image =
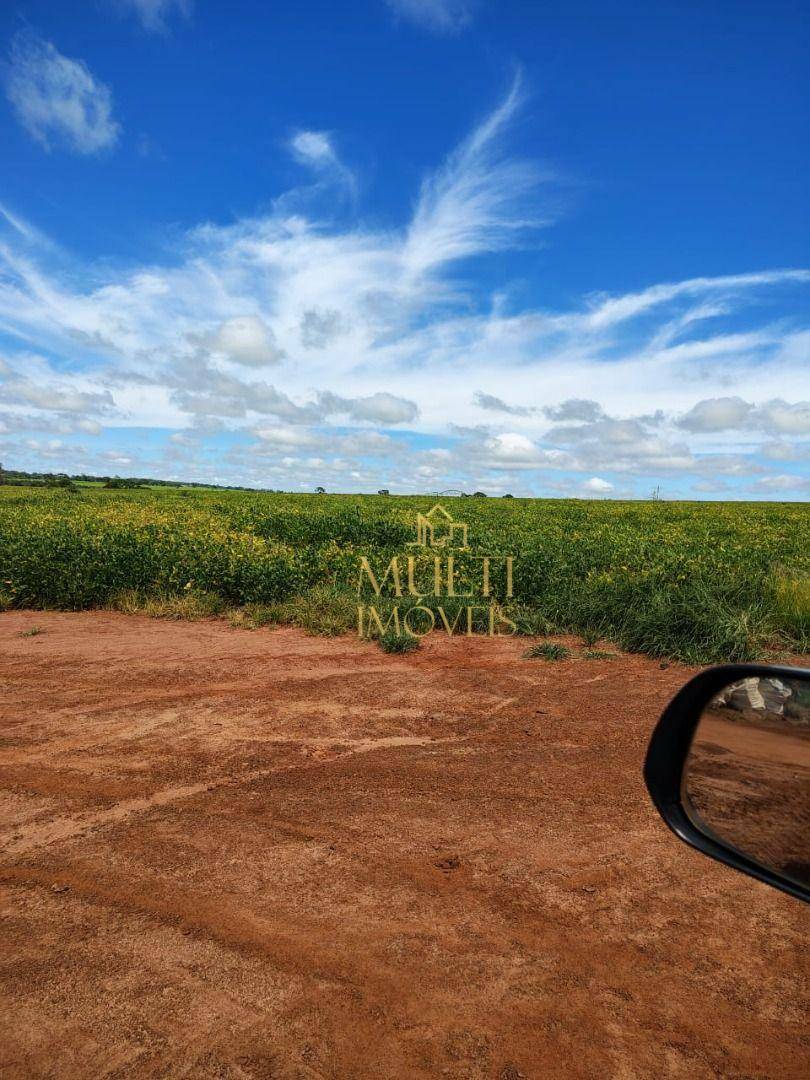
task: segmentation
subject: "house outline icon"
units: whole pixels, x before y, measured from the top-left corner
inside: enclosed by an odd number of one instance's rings
[[[456,534],[460,532],[462,542],[458,546],[464,549],[468,548],[468,524],[454,521],[451,516],[440,504],[436,504],[427,514],[417,513],[416,523],[417,533],[417,540],[411,542],[406,546],[417,546],[439,548],[453,546]],[[445,536],[437,535],[437,531],[446,528]]]

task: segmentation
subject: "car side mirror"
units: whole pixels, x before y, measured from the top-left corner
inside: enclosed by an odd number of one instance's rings
[[[650,740],[643,775],[651,798],[666,823],[682,840],[709,856],[802,900],[810,901],[810,670],[749,664],[721,666],[704,671],[684,686],[665,710]]]

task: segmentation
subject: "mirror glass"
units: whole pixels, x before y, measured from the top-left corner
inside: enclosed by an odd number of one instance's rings
[[[698,723],[686,763],[682,791],[684,805],[697,827],[761,865],[805,887],[810,887],[810,680],[758,676],[731,683],[706,706]]]

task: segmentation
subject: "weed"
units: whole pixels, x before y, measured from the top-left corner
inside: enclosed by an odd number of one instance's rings
[[[377,639],[379,645],[382,650],[388,653],[407,653],[415,650],[420,647],[420,639],[410,634],[404,633],[397,634],[395,631],[388,631]]]
[[[179,594],[150,596],[143,594],[136,590],[126,590],[113,598],[109,606],[126,614],[139,614],[154,618],[181,620],[196,620],[221,614],[225,606],[222,598],[212,593],[191,590]]]
[[[334,636],[349,632],[356,627],[357,615],[357,603],[353,594],[322,585],[313,588],[310,592],[293,598],[281,607],[287,615],[286,620],[313,635]]]
[[[281,605],[248,604],[240,608],[236,608],[228,610],[228,618],[232,628],[253,630],[268,625],[277,625],[284,622],[284,612]]]
[[[564,660],[570,657],[570,650],[565,646],[559,643],[549,642],[543,642],[541,643],[536,643],[523,653],[523,658],[535,658],[544,659],[550,661]]]

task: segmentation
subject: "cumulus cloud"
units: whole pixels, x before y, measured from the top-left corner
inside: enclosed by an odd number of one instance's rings
[[[569,399],[555,406],[547,406],[543,408],[544,415],[554,421],[579,421],[590,422],[598,420],[604,416],[602,408],[597,402],[585,399]]]
[[[753,407],[738,397],[721,397],[699,401],[691,410],[677,422],[679,427],[692,432],[717,432],[744,427]]]
[[[96,154],[115,145],[120,132],[120,125],[113,118],[112,96],[108,87],[94,77],[84,62],[64,56],[52,44],[30,33],[18,34],[12,44],[6,79],[7,96],[20,122],[30,135],[48,149],[60,144],[79,154]]]
[[[751,490],[777,495],[783,495],[787,493],[802,493],[810,490],[810,479],[792,474],[779,474],[763,477],[757,481]]]
[[[116,438],[144,476],[165,462],[149,456],[154,440],[126,440],[126,429],[163,430],[166,455],[185,455],[183,476],[274,486],[307,485],[316,473],[349,487],[364,484],[412,490],[451,488],[580,494],[589,478],[613,484],[613,495],[647,491],[662,479],[684,494],[721,476],[734,490],[767,474],[760,461],[803,461],[810,392],[806,296],[810,273],[793,269],[657,285],[628,296],[590,297],[559,310],[516,300],[526,294],[501,281],[495,295],[469,269],[469,259],[532,241],[538,225],[554,216],[537,205],[541,170],[509,155],[509,126],[521,102],[518,84],[421,185],[409,220],[398,228],[335,214],[335,191],[322,168],[336,144],[319,131],[298,145],[299,160],[316,174],[306,212],[280,196],[262,216],[192,228],[161,261],[119,270],[103,259],[91,268],[40,241],[35,228],[15,212],[2,216],[4,244],[0,244],[0,321],[8,346],[0,370],[6,430],[79,435],[81,423],[105,426],[105,440]]]
[[[397,15],[429,30],[440,33],[457,32],[471,22],[477,4],[474,0],[385,0],[388,5]]]
[[[695,458],[687,444],[672,442],[652,431],[648,420],[641,417],[619,419],[605,416],[599,420],[573,425],[553,427],[545,435],[546,440],[574,450],[581,467],[599,467],[622,472],[653,473],[662,471],[687,470],[695,467]]]
[[[278,363],[285,354],[277,345],[274,333],[261,317],[254,315],[243,315],[224,320],[213,334],[203,337],[202,341],[214,352],[218,353],[234,363],[248,366],[261,367]]]
[[[60,460],[64,458],[65,452],[71,449],[61,440],[55,439],[44,442],[36,439],[29,439],[25,441],[25,445],[29,450],[33,451],[41,458],[53,460]]]
[[[790,442],[783,440],[776,440],[762,445],[760,452],[765,459],[773,461],[783,461],[787,462],[804,460],[810,457],[810,443],[806,442],[802,444]]]
[[[477,478],[480,482],[470,485],[476,487],[484,486],[487,472],[496,474],[512,472],[516,474],[539,470],[558,470],[572,467],[575,463],[571,455],[560,448],[540,446],[538,442],[521,433],[509,431],[491,434],[486,428],[461,430],[460,437],[452,452],[445,449],[426,452],[423,457],[433,468],[437,467],[446,474],[451,467],[457,477]]]
[[[722,494],[729,491],[729,486],[726,481],[718,479],[702,480],[693,484],[692,490],[697,493],[706,494]]]
[[[471,446],[473,459],[478,464],[482,464],[491,469],[563,469],[571,465],[571,457],[559,449],[543,449],[524,435],[509,431],[487,438],[480,449]]]
[[[55,373],[43,358],[33,355],[20,357],[34,373],[34,378],[13,367],[0,357],[0,390],[2,402],[7,405],[20,404],[30,406],[47,412],[78,413],[107,413],[113,409],[115,402],[109,390],[87,390],[77,387]]]
[[[810,433],[810,402],[789,403],[781,399],[774,399],[757,406],[738,397],[720,397],[703,400],[695,404],[692,409],[677,421],[678,426],[692,432],[720,432],[730,430],[763,430],[773,434],[797,435]]]
[[[607,494],[613,491],[614,485],[607,481],[599,477],[593,476],[582,484],[584,491],[592,494],[603,495]]]
[[[272,385],[262,382],[245,383],[212,373],[211,389],[200,391],[177,389],[172,392],[172,401],[184,412],[203,417],[230,418],[236,419],[245,418],[251,413],[274,416],[293,423],[310,423],[320,419],[320,414],[314,405],[298,405],[289,396]]]
[[[289,450],[301,450],[321,446],[321,441],[316,434],[308,430],[279,424],[258,426],[255,430],[255,434],[265,443]]]
[[[46,415],[10,411],[0,413],[0,433],[19,432],[51,432],[63,435],[81,433],[96,436],[102,433],[102,425],[94,419],[67,414]]]
[[[529,406],[510,405],[499,397],[479,391],[474,394],[474,402],[480,408],[487,411],[498,412],[516,416],[529,416],[536,412],[536,408]]]
[[[133,464],[133,458],[128,456],[113,450],[111,451],[103,451],[100,456],[103,460],[115,465],[128,466]]]
[[[537,463],[541,456],[539,449],[531,440],[522,434],[508,432],[493,436],[485,441],[484,448],[491,455],[492,459],[501,463],[506,462],[523,464],[530,463]]]
[[[790,404],[779,398],[766,403],[756,410],[757,424],[765,430],[774,433],[790,435],[810,434],[810,401],[806,401]]]
[[[410,422],[416,419],[419,410],[415,402],[384,392],[378,392],[368,396],[349,399],[330,392],[324,392],[319,395],[318,401],[324,415],[343,414],[354,420],[375,422],[385,424],[397,424]]]

